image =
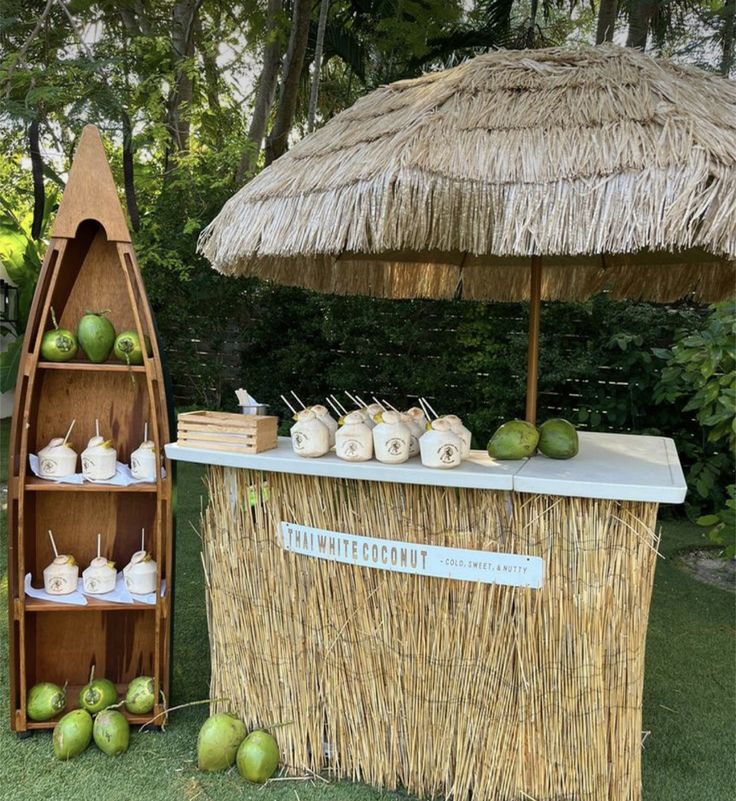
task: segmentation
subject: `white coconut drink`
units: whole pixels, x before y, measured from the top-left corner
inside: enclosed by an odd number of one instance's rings
[[[83,587],[85,593],[92,594],[103,594],[111,592],[115,588],[117,576],[114,562],[110,561],[104,556],[101,555],[101,536],[98,532],[97,547],[97,556],[93,558],[90,564],[82,573]]]
[[[336,455],[343,460],[354,462],[366,461],[371,459],[373,455],[373,440],[372,429],[367,424],[361,411],[354,411],[347,414],[343,419],[343,424],[338,430],[335,436],[336,444]]]
[[[419,441],[422,464],[428,468],[449,469],[461,465],[463,444],[461,438],[452,431],[450,422],[442,418],[430,422],[429,427]]]
[[[319,457],[329,452],[330,448],[330,432],[326,425],[310,410],[304,410],[296,413],[296,421],[292,427],[290,433],[294,452],[301,456],[311,458]]]
[[[443,419],[449,422],[452,431],[460,437],[463,445],[462,458],[464,459],[468,458],[471,448],[472,432],[463,425],[461,418],[456,415],[444,415]]]
[[[420,424],[418,420],[413,417],[408,413],[401,413],[401,421],[406,425],[410,432],[410,457],[418,456],[420,453],[419,439],[425,434],[425,425]]]
[[[72,421],[64,438],[52,438],[47,445],[38,451],[39,473],[42,478],[61,478],[76,474],[77,453],[67,441],[75,424],[76,420]]]
[[[380,413],[375,427],[372,432],[375,458],[379,461],[385,463],[403,463],[409,458],[411,437],[411,433],[406,424],[401,421],[401,413],[389,410]]]
[[[155,592],[157,576],[157,564],[150,554],[145,550],[145,533],[142,529],[141,536],[141,550],[134,552],[128,564],[123,570],[123,576],[125,587],[130,593],[143,595]]]
[[[415,406],[410,408],[405,412],[421,429],[423,433],[426,429],[427,419],[424,412],[421,408]]]
[[[96,421],[96,435],[89,440],[87,447],[82,453],[82,472],[85,478],[92,480],[106,480],[111,478],[116,474],[117,453],[111,441],[105,439],[99,435],[99,421]]]
[[[54,554],[54,560],[43,570],[44,588],[49,595],[67,595],[77,590],[79,574],[79,569],[75,559],[71,554],[59,554],[51,530],[48,533]]]
[[[317,404],[308,408],[315,414],[316,418],[326,426],[329,432],[329,442],[331,448],[335,445],[335,438],[338,427],[338,423],[332,416],[327,408],[323,405]]]
[[[155,482],[157,478],[157,457],[155,443],[148,439],[148,424],[146,423],[144,427],[144,439],[137,449],[132,452],[130,466],[131,472],[134,478],[151,482]]]

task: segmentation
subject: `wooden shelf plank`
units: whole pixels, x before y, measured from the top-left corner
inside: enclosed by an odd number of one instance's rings
[[[37,369],[48,370],[60,370],[83,371],[106,372],[127,372],[129,371],[142,373],[145,372],[145,366],[141,365],[128,365],[118,362],[93,363],[84,361],[54,362],[45,361],[39,361],[37,365]]]
[[[25,601],[25,611],[37,613],[46,612],[93,612],[108,611],[112,612],[127,611],[145,611],[156,612],[157,605],[140,603],[123,604],[85,596],[88,602],[86,606],[60,603],[33,598],[26,596]],[[165,597],[160,601],[166,601]]]
[[[27,476],[25,480],[25,491],[84,492],[156,493],[158,486],[154,483],[142,483],[125,486],[119,486],[86,482],[82,484],[66,484],[44,479],[34,476]]]

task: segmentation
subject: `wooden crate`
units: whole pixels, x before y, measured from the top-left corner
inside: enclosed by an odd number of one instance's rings
[[[278,418],[273,416],[247,415],[212,411],[196,411],[178,414],[178,442],[183,446],[243,453],[258,453],[277,448],[277,434]]]

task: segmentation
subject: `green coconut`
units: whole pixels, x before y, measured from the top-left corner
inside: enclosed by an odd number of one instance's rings
[[[579,446],[578,435],[574,426],[567,420],[560,418],[555,418],[547,421],[539,427],[540,436],[538,446],[540,452],[547,457],[555,459],[568,459],[577,455]]]
[[[129,365],[139,365],[143,364],[143,351],[138,334],[133,331],[126,331],[119,334],[115,340],[113,349],[116,357],[121,361]],[[147,355],[151,355],[151,345],[149,337],[145,336],[144,339]]]
[[[153,709],[155,704],[154,685],[153,678],[148,676],[139,676],[131,681],[128,686],[125,698],[125,707],[131,714],[142,715],[150,713]]]
[[[110,709],[105,709],[96,716],[93,727],[93,736],[95,743],[100,750],[109,756],[117,756],[127,751],[129,745],[130,727],[128,721],[123,714],[116,710]]]
[[[63,711],[66,705],[66,695],[65,690],[50,682],[44,682],[34,685],[30,690],[27,697],[27,716],[34,721],[47,721]]]
[[[112,323],[104,316],[108,311],[88,312],[80,319],[77,330],[77,340],[88,359],[94,363],[101,363],[107,360],[113,348],[116,336]]]
[[[56,758],[62,760],[68,760],[82,753],[91,742],[93,729],[93,721],[91,715],[85,709],[76,709],[63,716],[59,721],[53,731],[53,751]]]
[[[79,703],[82,708],[94,714],[117,702],[118,698],[117,690],[113,682],[105,678],[98,678],[92,680],[81,689],[79,697]]]
[[[75,335],[71,330],[59,328],[53,308],[51,308],[51,315],[54,328],[44,333],[41,344],[41,354],[44,360],[56,362],[63,362],[68,361],[74,358],[78,349],[78,343]]]
[[[263,730],[257,730],[250,733],[243,741],[238,749],[236,759],[238,770],[241,776],[249,781],[260,784],[265,782],[274,775],[279,763],[280,755],[278,745],[273,737]]]
[[[512,420],[501,425],[493,435],[487,446],[488,453],[491,458],[502,460],[518,460],[532,456],[536,450],[539,439],[539,433],[533,424],[520,420]]]
[[[211,772],[225,770],[234,764],[239,747],[246,735],[247,731],[245,726],[236,716],[229,713],[218,713],[208,718],[202,726],[199,733],[197,743],[197,758],[199,770]]]

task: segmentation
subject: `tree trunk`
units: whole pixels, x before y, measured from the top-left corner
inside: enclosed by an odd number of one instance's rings
[[[734,40],[736,32],[736,0],[726,0],[722,12],[724,19],[723,29],[721,37],[722,45],[722,54],[720,66],[720,72],[725,77],[729,77],[732,68],[734,64]]]
[[[296,108],[300,80],[308,40],[311,5],[311,0],[294,0],[291,31],[288,47],[283,70],[279,103],[273,127],[266,141],[266,161],[267,165],[283,154],[288,148],[288,139]]]
[[[196,19],[202,0],[180,0],[174,4],[172,15],[171,41],[175,70],[174,82],[168,101],[167,126],[171,137],[171,149],[176,150],[187,150],[190,130],[189,111],[193,95],[193,83],[189,73],[187,61],[192,58],[194,51],[193,33]]]
[[[320,76],[324,43],[325,33],[330,0],[321,0],[320,12],[317,33],[313,65],[313,73],[308,112],[307,128],[308,132],[313,132],[319,89]]]
[[[29,143],[29,152],[31,163],[34,202],[31,235],[33,239],[40,239],[45,203],[45,193],[43,177],[43,161],[39,145],[39,120],[35,117],[30,124],[28,133]]]
[[[130,119],[127,111],[123,108],[122,113],[123,145],[123,172],[126,203],[131,225],[134,231],[138,232],[140,228],[140,219],[135,190],[134,173],[134,153],[132,139],[132,128]]]
[[[629,25],[626,46],[643,50],[646,49],[647,41],[651,22],[657,11],[659,6],[660,0],[633,0],[630,4],[629,17]]]
[[[613,39],[618,12],[618,0],[600,0],[597,21],[596,40],[596,44],[600,44],[606,42],[611,42]]]
[[[205,80],[205,89],[209,110],[218,113],[221,109],[219,98],[219,69],[217,63],[217,46],[213,46],[212,42],[206,40],[200,19],[197,15],[195,22],[195,29],[197,36],[199,52],[202,58]],[[220,25],[215,21],[214,26],[216,42],[219,38],[216,33]]]
[[[268,0],[265,33],[266,42],[263,53],[263,67],[257,84],[255,104],[248,132],[248,145],[244,150],[237,168],[235,178],[239,185],[251,171],[260,153],[275,93],[282,54],[282,43],[279,29],[279,17],[282,7],[282,0]]]

